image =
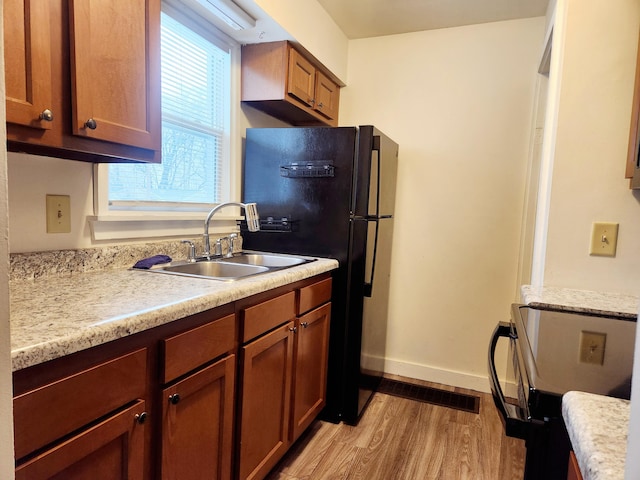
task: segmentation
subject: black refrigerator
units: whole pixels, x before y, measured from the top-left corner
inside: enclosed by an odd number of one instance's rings
[[[336,258],[340,267],[333,271],[333,288],[330,332],[327,401],[322,419],[355,425],[382,377],[384,367],[396,182],[397,174],[398,144],[372,126],[353,127],[319,127],[259,128],[247,129],[243,170],[243,202],[256,202],[262,229],[258,232],[243,231],[243,249]]]

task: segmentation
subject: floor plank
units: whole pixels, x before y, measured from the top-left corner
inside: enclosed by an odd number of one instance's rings
[[[376,393],[357,426],[315,421],[269,475],[266,480],[522,480],[525,450],[523,441],[506,437],[501,422],[490,395],[483,393],[394,376],[389,377],[395,379],[480,397],[480,413],[476,414],[384,394]]]

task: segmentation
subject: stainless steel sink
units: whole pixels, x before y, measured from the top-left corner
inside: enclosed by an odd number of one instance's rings
[[[202,257],[193,262],[181,261],[155,266],[145,271],[160,273],[189,276],[226,281],[234,281],[242,278],[300,265],[315,260],[311,258],[252,252],[242,252],[230,257],[222,257],[216,258]]]
[[[167,273],[173,273],[192,276],[205,277],[227,280],[232,280],[268,271],[269,269],[265,267],[230,263],[226,263],[216,260],[207,260],[193,263],[181,263],[164,266],[152,271],[159,271]]]
[[[254,253],[244,252],[236,256],[221,259],[220,262],[237,264],[261,266],[272,268],[281,268],[294,266],[309,262],[311,260],[300,257],[293,257],[270,254]]]

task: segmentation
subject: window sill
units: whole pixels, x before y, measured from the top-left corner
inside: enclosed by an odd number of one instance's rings
[[[187,237],[199,236],[203,234],[204,217],[194,218],[176,217],[159,215],[157,216],[138,216],[134,217],[126,216],[100,216],[88,218],[93,241],[135,239],[140,238]],[[240,231],[236,223],[244,217],[226,216],[218,216],[210,222],[209,234],[226,234]]]

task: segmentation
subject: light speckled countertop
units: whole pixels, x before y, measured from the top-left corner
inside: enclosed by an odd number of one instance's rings
[[[564,394],[562,405],[563,416],[581,472],[585,480],[623,480],[630,406],[629,401],[601,395],[573,391]],[[536,287],[529,285],[521,286],[522,302],[534,308],[574,312],[637,320],[640,297],[632,295],[553,287]]]
[[[605,396],[573,391],[564,395],[562,405],[563,416],[580,469],[584,480],[624,480],[624,475],[630,405],[630,401]]]
[[[12,366],[15,371],[132,334],[258,293],[336,269],[339,262],[328,259],[318,259],[307,264],[230,282],[117,268],[64,275],[45,275],[35,280],[22,272],[10,281]]]
[[[536,287],[524,284],[521,288],[522,302],[534,308],[567,311],[633,319],[637,318],[640,297],[632,295],[553,287]]]

